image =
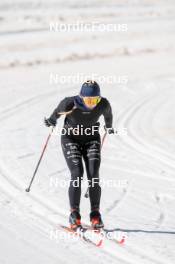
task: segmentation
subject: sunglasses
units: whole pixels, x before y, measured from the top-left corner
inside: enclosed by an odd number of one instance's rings
[[[83,100],[86,106],[87,105],[88,107],[92,107],[95,106],[101,101],[101,97],[100,96],[96,96],[94,97],[82,97]]]

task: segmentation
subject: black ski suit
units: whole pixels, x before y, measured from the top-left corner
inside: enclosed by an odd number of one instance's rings
[[[82,159],[83,159],[85,164],[89,186],[89,193],[91,206],[91,210],[98,209],[100,206],[101,188],[99,184],[99,171],[101,159],[101,140],[99,132],[99,124],[98,120],[102,114],[104,116],[105,124],[106,128],[112,128],[112,118],[113,120],[112,112],[110,104],[107,99],[102,97],[101,101],[94,109],[90,110],[85,107],[80,97],[78,96],[74,96],[72,97],[68,97],[61,101],[58,106],[50,117],[50,120],[56,121],[61,115],[59,113],[67,112],[72,111],[66,117],[64,123],[64,133],[61,137],[62,150],[71,174],[71,179],[69,189],[69,197],[70,205],[71,209],[79,210],[81,193],[81,180],[83,176],[84,171]],[[81,129],[81,133],[77,134],[73,132],[72,128],[77,128],[78,125]],[[93,133],[92,128],[95,127],[95,131]]]

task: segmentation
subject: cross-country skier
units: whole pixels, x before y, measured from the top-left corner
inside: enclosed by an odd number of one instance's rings
[[[48,119],[45,119],[45,126],[56,126],[57,120],[63,112],[67,113],[64,123],[64,133],[62,133],[61,140],[62,150],[71,174],[71,179],[69,189],[69,197],[71,213],[69,219],[71,227],[75,229],[81,225],[80,205],[81,189],[81,181],[84,171],[82,159],[84,160],[89,186],[89,193],[91,209],[90,220],[93,228],[100,228],[104,226],[101,216],[100,211],[101,188],[99,184],[99,171],[101,159],[101,140],[99,130],[100,122],[99,124],[98,120],[102,114],[104,116],[105,124],[105,128],[108,134],[114,133],[114,129],[112,127],[112,122],[113,118],[110,104],[107,99],[101,96],[99,85],[94,81],[87,81],[82,85],[80,93],[78,96],[68,97],[61,101],[57,107]]]

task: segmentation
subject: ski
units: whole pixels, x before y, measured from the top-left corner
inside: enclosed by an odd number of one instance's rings
[[[76,230],[73,229],[69,227],[63,225],[59,225],[60,228],[65,231],[71,233],[76,236],[77,236],[85,242],[92,245],[96,247],[101,247],[103,243],[103,239],[100,235],[98,242],[97,243],[93,241],[93,240],[86,236],[86,232],[89,231],[90,231],[90,229],[82,226]],[[93,231],[92,229],[91,231]]]
[[[117,238],[111,238],[110,234],[114,233],[113,232],[104,228],[102,228],[94,229],[92,226],[88,225],[83,225],[84,228],[88,230],[91,230],[96,233],[100,233],[100,234],[102,237],[111,241],[118,244],[123,245],[126,243],[126,239],[127,237],[125,233],[119,235],[121,236]]]
[[[72,235],[76,236],[83,240],[83,241],[92,245],[96,247],[102,247],[103,244],[105,239],[106,239],[116,244],[120,245],[124,245],[126,241],[126,236],[127,235],[123,234],[118,238],[113,238],[111,235],[113,232],[104,228],[95,229],[88,225],[84,225],[79,228],[76,230],[73,229],[67,226],[61,225],[58,226],[63,230],[67,232],[72,233]],[[86,234],[90,231],[97,235],[98,240],[99,241],[95,242],[90,238]]]

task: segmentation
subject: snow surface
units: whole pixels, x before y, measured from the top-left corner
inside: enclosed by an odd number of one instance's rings
[[[175,165],[175,108],[175,4],[174,0],[112,1],[77,1],[2,0],[0,4],[0,119],[1,123],[0,138],[0,264],[76,263],[155,264],[175,263],[175,179],[174,175]],[[129,135],[108,136],[104,145],[101,170],[101,179],[106,180],[115,180],[122,184],[116,187],[107,187],[103,189],[101,205],[101,209],[106,227],[111,230],[120,229],[128,231],[126,245],[122,246],[106,241],[102,248],[96,248],[79,241],[52,239],[51,232],[57,230],[57,223],[68,223],[69,206],[66,187],[53,186],[53,181],[69,180],[69,173],[62,155],[59,136],[52,137],[30,194],[25,192],[37,162],[44,142],[50,130],[43,126],[43,116],[49,116],[60,100],[66,96],[78,93],[80,83],[55,84],[50,82],[50,74],[65,75],[75,75],[79,73],[88,75],[95,72],[98,76],[106,75],[124,76],[128,78],[127,84],[115,83],[101,83],[102,92],[112,103],[114,115],[114,124],[119,130],[125,127]],[[86,22],[95,21],[103,23],[128,23],[128,31],[115,33],[91,32],[87,33],[77,32],[62,33],[49,31],[49,23],[53,21],[73,23],[78,20]],[[81,209],[83,222],[89,223],[89,201],[82,196]],[[62,127],[63,119],[59,121],[58,127]]]

